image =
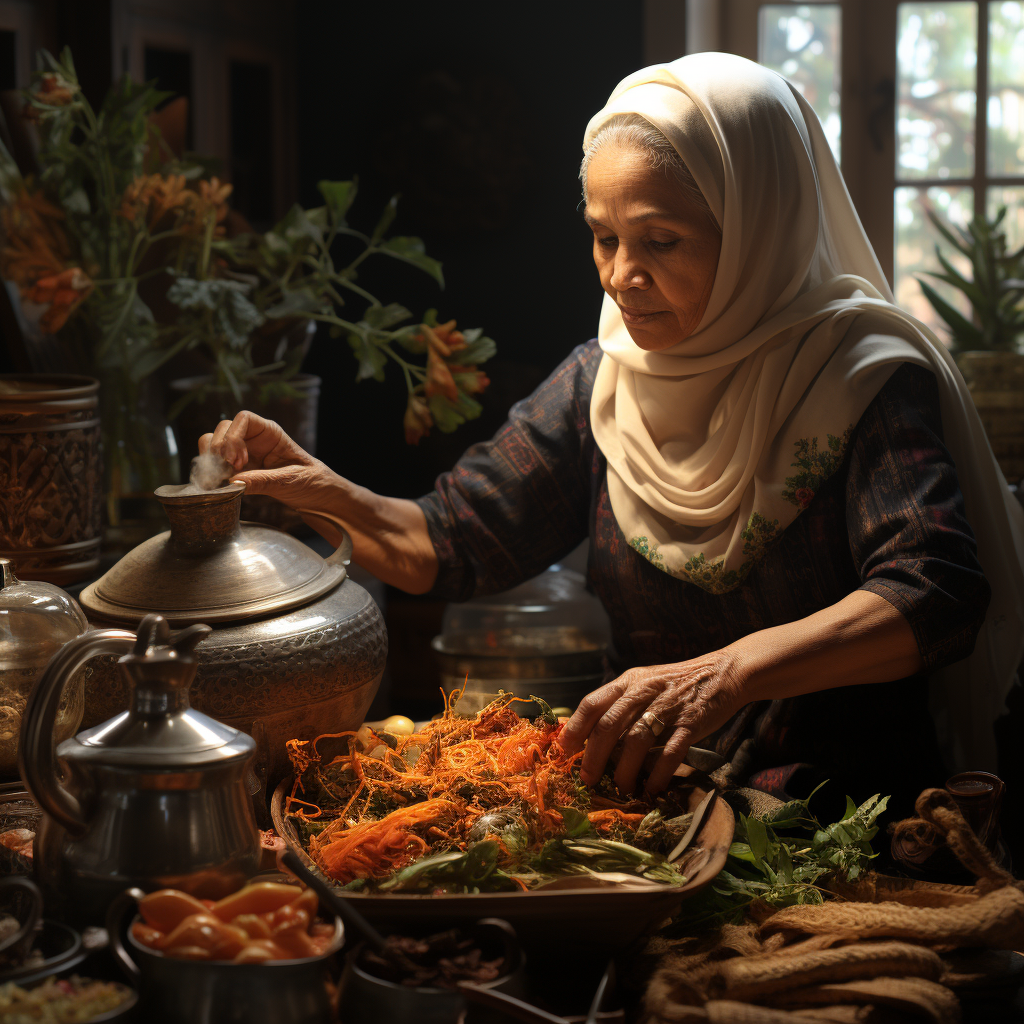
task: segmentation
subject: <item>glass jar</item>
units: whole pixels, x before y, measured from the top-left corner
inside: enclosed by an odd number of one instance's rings
[[[501,689],[522,697],[539,696],[553,708],[574,709],[581,698],[603,683],[610,632],[607,616],[599,600],[587,590],[584,575],[556,564],[533,579],[505,592],[446,607],[441,634],[431,642],[440,663],[444,691],[465,688],[459,711],[470,714]],[[516,707],[522,714],[534,714],[532,710]]]
[[[81,608],[73,598],[55,585],[39,581],[21,582],[15,575],[10,560],[0,557],[0,778],[16,778],[18,771],[18,746],[22,716],[33,685],[50,659],[63,644],[87,631],[89,625]],[[75,734],[81,721],[84,709],[84,683],[85,671],[77,674],[64,689],[56,718],[55,739],[57,743]]]

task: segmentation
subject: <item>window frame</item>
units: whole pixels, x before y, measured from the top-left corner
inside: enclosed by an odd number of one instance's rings
[[[678,41],[678,49],[687,53],[718,49],[757,61],[759,8],[769,4],[788,4],[795,7],[834,3],[842,8],[840,113],[842,118],[841,168],[855,206],[888,281],[893,285],[895,254],[895,191],[899,188],[973,188],[975,214],[985,212],[989,188],[1024,186],[1024,165],[1018,175],[988,175],[987,147],[988,143],[989,5],[1000,0],[976,0],[978,39],[974,172],[970,177],[901,178],[897,161],[896,115],[898,68],[896,54],[899,0],[686,0],[686,33],[682,33],[665,18],[663,2],[647,1],[645,37],[660,40],[660,53],[647,55],[657,60],[672,59],[664,54],[666,37]],[[891,183],[889,188],[878,187],[883,180]]]
[[[977,46],[974,174],[968,177],[918,178],[900,178],[899,168],[894,165],[894,188],[911,187],[923,190],[933,187],[952,189],[969,187],[973,189],[973,208],[976,217],[985,215],[987,208],[987,193],[990,188],[1005,186],[1024,186],[1024,163],[1018,175],[988,175],[988,103],[990,98],[989,87],[989,5],[1001,0],[970,0],[977,4]]]

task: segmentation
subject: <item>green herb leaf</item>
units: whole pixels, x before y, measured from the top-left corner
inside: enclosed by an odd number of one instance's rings
[[[370,327],[380,330],[387,330],[412,316],[411,312],[399,303],[392,303],[386,306],[380,305],[372,305],[367,308],[364,314],[364,320]]]
[[[375,246],[380,242],[393,222],[397,214],[397,206],[399,197],[395,194],[388,202],[370,238],[370,245]]]
[[[471,332],[463,332],[468,344],[463,348],[453,352],[451,359],[460,365],[475,366],[485,362],[496,354],[497,348],[496,344],[491,338],[480,336],[480,329],[476,329],[478,334],[470,343],[468,336]]]
[[[348,336],[348,341],[358,361],[356,380],[359,381],[371,378],[381,382],[385,379],[384,372],[387,361],[387,355],[369,339],[367,335],[350,332]]]
[[[424,243],[417,237],[398,236],[380,243],[378,250],[419,268],[435,279],[442,288],[444,285],[442,263],[426,255]]]
[[[333,181],[323,180],[318,183],[317,187],[326,202],[330,214],[338,220],[343,221],[356,196],[358,183],[354,180],[344,181]]]
[[[444,396],[436,395],[428,399],[428,405],[435,424],[441,432],[452,432],[460,425],[466,421],[478,417],[483,409],[481,405],[463,392],[459,392],[458,402],[454,403]]]
[[[758,818],[748,817],[745,822],[749,848],[756,862],[763,861],[768,851],[768,837],[765,825]]]
[[[566,835],[571,838],[577,838],[593,831],[590,821],[585,813],[572,806],[554,808],[562,817]]]

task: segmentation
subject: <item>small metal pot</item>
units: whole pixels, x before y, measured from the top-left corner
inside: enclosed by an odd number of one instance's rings
[[[377,1024],[384,1021],[414,1021],[418,1024],[453,1024],[464,1021],[468,1024],[505,1024],[515,1019],[499,1011],[468,1003],[458,990],[439,988],[412,988],[376,977],[358,965],[365,946],[361,942],[348,954],[342,978],[340,999],[346,1024]],[[505,953],[506,971],[490,982],[484,983],[482,987],[518,997],[525,994],[525,958],[513,929],[505,920],[487,917],[466,929],[492,956],[501,951]]]
[[[251,964],[193,961],[167,957],[138,943],[124,923],[144,892],[135,888],[123,891],[111,905],[106,921],[112,949],[129,981],[140,989],[140,1019],[150,1024],[249,1024],[256,1019],[281,1024],[332,1024],[334,1017],[328,990],[330,960],[344,944],[344,931],[340,918],[335,917],[335,933],[329,948],[319,957]]]

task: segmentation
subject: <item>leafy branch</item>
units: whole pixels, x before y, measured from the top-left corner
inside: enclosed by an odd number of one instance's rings
[[[808,808],[817,789],[805,799],[786,803],[769,816],[759,817],[740,814],[726,866],[709,889],[687,903],[677,926],[682,928],[738,920],[748,906],[758,900],[775,907],[809,903],[822,904],[824,889],[818,883],[831,875],[854,881],[876,856],[869,845],[878,832],[877,819],[884,812],[889,798],[876,794],[858,806],[849,796],[842,820],[823,826]]]
[[[922,292],[949,328],[955,350],[1019,351],[1024,324],[1024,248],[1007,252],[1006,232],[1000,229],[1008,210],[1003,205],[994,218],[974,217],[966,229],[946,224],[931,208],[926,209],[927,216],[945,241],[970,262],[971,277],[961,274],[936,244],[935,253],[942,272],[926,272],[927,276],[942,281],[963,293],[971,305],[974,319],[969,319],[940,295],[932,285],[918,277]]]
[[[223,280],[223,296],[229,295],[239,321],[250,324],[246,339],[215,318],[204,296],[210,293],[210,281],[179,279],[167,296],[184,312],[180,327],[210,352],[217,366],[217,382],[229,385],[240,408],[243,388],[265,369],[254,365],[251,332],[266,323],[311,320],[328,325],[331,338],[345,337],[357,361],[356,380],[383,380],[389,360],[401,369],[408,393],[405,421],[406,440],[415,444],[433,425],[446,432],[479,415],[482,407],[473,397],[490,383],[478,367],[495,353],[495,344],[478,329],[456,332],[455,321],[439,324],[434,310],[426,312],[421,323],[409,323],[413,314],[398,302],[385,304],[357,282],[361,265],[372,256],[384,256],[413,266],[432,277],[443,288],[442,264],[428,255],[420,238],[387,235],[397,213],[397,196],[388,203],[370,235],[351,227],[347,216],[357,194],[357,181],[320,181],[324,205],[306,210],[296,204],[270,232],[213,240],[211,274]],[[361,241],[362,249],[346,264],[338,267],[333,256],[336,241],[343,236]],[[285,381],[299,369],[297,361],[283,361],[276,376]],[[361,315],[347,314],[346,307],[355,300],[364,304]]]

